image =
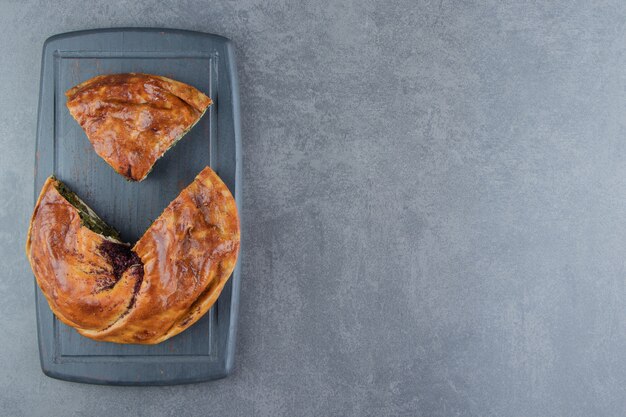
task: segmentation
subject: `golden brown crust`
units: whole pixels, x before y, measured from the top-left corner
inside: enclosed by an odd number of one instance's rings
[[[67,106],[72,115],[82,127],[97,153],[119,173],[129,179],[139,181],[145,178],[159,158],[185,134],[201,117],[212,102],[210,98],[191,86],[165,77],[138,73],[128,73],[97,76],[74,87],[66,92]]]
[[[109,240],[82,226],[80,217],[77,211],[56,189],[58,181],[50,177],[44,185],[32,217],[26,248],[28,257],[39,285],[48,300],[52,310],[60,320],[71,326],[82,329],[103,329],[116,321],[127,309],[132,297],[132,288],[140,277],[132,271],[124,271],[121,275],[115,273],[114,265],[107,257],[102,255],[101,245],[124,245]],[[109,288],[112,283],[117,284]]]
[[[170,204],[131,250],[141,260],[123,257],[122,268],[117,257],[107,256],[112,242],[82,226],[76,209],[63,198],[54,187],[54,179],[49,179],[44,186],[34,211],[27,243],[27,253],[37,280],[53,311],[64,323],[77,328],[78,332],[93,339],[121,343],[155,344],[170,338],[192,325],[213,305],[236,265],[240,242],[239,223],[235,201],[226,186],[208,166]],[[112,287],[100,292],[103,279],[110,283],[116,272],[120,277]]]

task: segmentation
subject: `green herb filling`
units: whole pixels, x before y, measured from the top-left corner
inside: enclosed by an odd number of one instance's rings
[[[73,206],[76,208],[79,213],[81,220],[81,224],[96,233],[101,235],[119,240],[120,238],[119,234],[116,230],[109,226],[92,211],[81,199],[64,184],[62,182],[58,181],[56,188],[59,193]]]

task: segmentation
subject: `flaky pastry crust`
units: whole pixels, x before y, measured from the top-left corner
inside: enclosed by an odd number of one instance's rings
[[[70,89],[66,93],[68,110],[83,129],[97,154],[101,157],[117,172],[130,180],[140,181],[146,177],[158,159],[179,140],[197,122],[212,103],[211,99],[192,86],[161,76],[137,73],[127,73],[96,76]]]
[[[235,267],[240,245],[239,221],[235,202],[229,190],[213,170],[207,167],[169,205],[132,248],[113,237],[108,237],[90,230],[82,219],[78,209],[59,190],[61,183],[52,177],[46,181],[37,202],[28,232],[26,251],[38,284],[54,313],[62,322],[76,328],[79,333],[92,339],[120,343],[154,344],[159,343],[183,331],[204,315],[215,302]]]

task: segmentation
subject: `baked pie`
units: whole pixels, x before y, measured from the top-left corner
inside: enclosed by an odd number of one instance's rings
[[[97,340],[121,343],[154,344],[159,343],[185,330],[206,313],[216,300],[235,267],[240,245],[239,220],[235,200],[226,186],[211,168],[207,167],[168,206],[133,247],[121,241],[118,233],[107,224],[61,181],[50,176],[44,184],[33,213],[28,233],[26,251],[37,282],[55,315],[64,323],[75,328],[82,335]]]
[[[148,175],[155,163],[191,129],[200,119],[212,102],[210,98],[192,86],[161,76],[137,73],[127,73],[96,76],[66,91],[67,105],[70,113],[83,129],[97,154],[101,157],[117,172],[130,180],[141,181]]]

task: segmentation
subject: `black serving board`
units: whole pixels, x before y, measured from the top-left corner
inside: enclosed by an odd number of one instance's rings
[[[68,185],[107,222],[119,231],[126,242],[135,242],[163,210],[205,166],[210,165],[224,181],[234,195],[241,213],[241,156],[238,91],[233,47],[229,40],[220,36],[196,32],[166,29],[126,28],[83,31],[56,35],[46,40],[43,50],[35,172],[35,198],[48,176],[53,174]],[[240,275],[239,264],[213,308],[197,323],[179,335],[158,345],[126,345],[94,341],[84,337],[55,318],[39,288],[35,284],[40,355],[43,372],[50,377],[79,382],[122,385],[165,385],[205,381],[226,376],[233,367]],[[161,75],[190,84],[209,95],[214,103],[195,127],[157,163],[147,178],[139,183],[128,182],[97,156],[82,130],[66,109],[64,92],[71,87],[96,75],[126,72],[140,72]]]

